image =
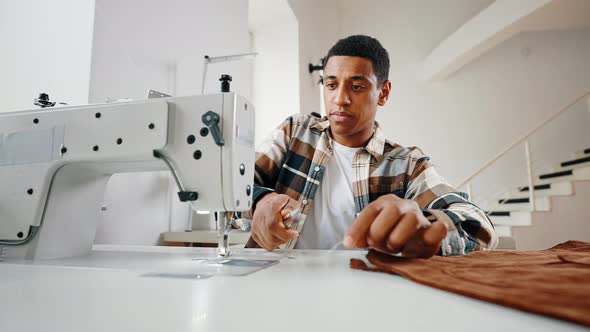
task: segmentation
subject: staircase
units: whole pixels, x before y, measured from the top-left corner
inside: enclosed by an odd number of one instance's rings
[[[495,227],[500,240],[499,248],[508,249],[514,248],[521,249],[542,249],[547,247],[547,241],[559,243],[557,233],[568,233],[569,239],[576,239],[590,241],[590,214],[585,214],[572,219],[571,215],[584,209],[590,210],[590,196],[585,194],[580,197],[584,192],[590,192],[590,148],[581,151],[577,152],[575,159],[560,163],[551,173],[543,174],[537,177],[534,182],[535,211],[533,213],[530,202],[528,186],[523,186],[508,194],[508,198],[498,200],[496,204],[490,207],[488,213]],[[543,220],[552,219],[552,223],[547,222],[539,225],[537,220]],[[555,204],[561,206],[560,213],[556,213]]]
[[[464,179],[455,186],[467,192],[472,201],[485,208],[495,227],[499,238],[498,249],[544,249],[567,240],[580,240],[590,242],[590,147],[577,152],[575,158],[561,163],[551,172],[537,176],[534,167],[541,168],[546,160],[533,158],[529,142],[543,129],[552,136],[558,131],[566,131],[565,137],[570,137],[576,145],[580,143],[579,138],[588,139],[587,130],[588,117],[586,111],[590,111],[590,91],[586,91],[534,126]],[[522,186],[511,192],[503,189],[497,193],[489,192],[490,187],[494,192],[494,186],[480,187],[476,196],[473,189],[474,180],[517,147],[524,147],[525,166],[528,185]],[[504,174],[517,170],[523,164],[512,165]],[[562,124],[552,128],[547,126],[556,123]],[[503,199],[493,200],[499,193]],[[496,181],[501,180],[501,176],[495,175]]]

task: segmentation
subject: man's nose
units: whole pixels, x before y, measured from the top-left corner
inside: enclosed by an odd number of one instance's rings
[[[333,103],[337,105],[345,105],[350,104],[350,100],[347,89],[344,85],[340,85],[334,92],[333,97]]]

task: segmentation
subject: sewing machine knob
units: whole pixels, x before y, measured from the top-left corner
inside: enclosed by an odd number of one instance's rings
[[[204,124],[208,127],[211,132],[215,142],[219,146],[223,146],[224,142],[222,134],[220,129],[218,125],[220,118],[218,114],[212,111],[209,111],[202,115],[202,120]]]
[[[196,192],[188,192],[180,191],[182,192],[178,192],[179,200],[182,202],[190,201],[194,201],[198,199],[198,193]]]
[[[40,93],[38,98],[35,98],[34,101],[34,105],[42,108],[51,107],[55,106],[56,103],[49,100],[49,98],[48,94],[44,93]]]
[[[219,80],[220,82],[221,80],[221,92],[230,92],[230,82],[232,81],[232,77],[230,75],[224,74],[223,74]]]

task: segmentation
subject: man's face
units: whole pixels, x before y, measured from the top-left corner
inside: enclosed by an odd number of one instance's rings
[[[375,116],[378,106],[383,106],[387,99],[391,85],[389,81],[379,85],[372,63],[369,59],[352,56],[331,56],[324,69],[324,99],[326,112],[330,122],[332,135],[338,143],[351,147],[359,147],[365,145],[373,134]]]

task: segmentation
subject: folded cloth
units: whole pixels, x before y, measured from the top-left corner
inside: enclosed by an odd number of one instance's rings
[[[391,256],[372,250],[367,254],[368,261],[376,267],[370,267],[361,259],[350,259],[350,268],[399,274],[416,282],[444,290],[514,308],[564,319],[590,326],[590,243],[575,241],[567,241],[549,249],[538,251],[477,251],[463,256],[435,257],[428,259],[420,259]]]

